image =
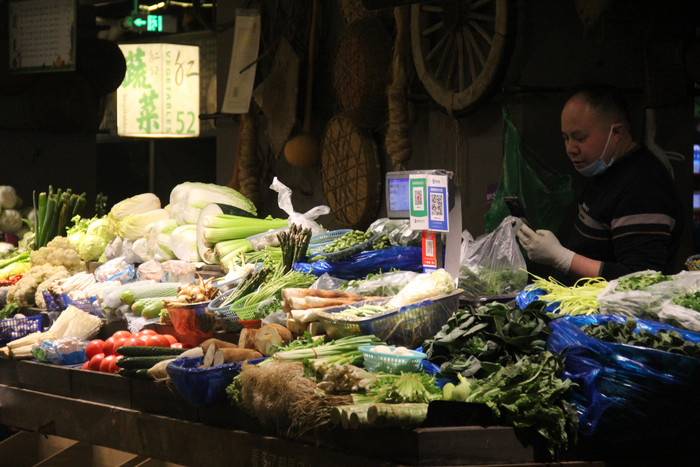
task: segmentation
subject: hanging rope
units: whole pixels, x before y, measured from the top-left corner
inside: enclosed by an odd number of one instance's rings
[[[409,7],[394,7],[394,14],[397,28],[392,64],[392,81],[387,90],[389,120],[385,140],[386,149],[391,159],[394,172],[405,170],[405,162],[412,156],[412,147],[409,132],[412,125],[410,116],[412,113],[406,96],[408,84],[406,58],[409,52]]]

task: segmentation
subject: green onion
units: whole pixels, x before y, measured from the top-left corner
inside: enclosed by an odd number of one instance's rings
[[[361,336],[351,336],[342,338],[314,347],[310,348],[277,352],[273,355],[275,359],[285,361],[300,361],[306,359],[311,359],[332,356],[358,350],[361,345],[373,345],[382,344],[382,341],[378,339],[375,335],[363,335]]]

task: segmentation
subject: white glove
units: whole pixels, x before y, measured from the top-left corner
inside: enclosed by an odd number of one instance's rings
[[[537,263],[553,266],[564,273],[568,273],[570,267],[575,253],[572,251],[562,246],[554,234],[548,230],[537,230],[536,232],[523,223],[520,227],[516,234],[520,243],[525,250],[530,260]]]

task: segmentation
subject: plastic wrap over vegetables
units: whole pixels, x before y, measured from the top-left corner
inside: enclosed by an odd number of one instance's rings
[[[527,274],[525,260],[517,243],[515,234],[522,221],[515,217],[508,215],[494,231],[472,240],[468,232],[464,232],[461,253],[461,263],[458,281],[458,286],[464,290],[464,295],[468,297],[480,297],[505,296],[517,293],[523,289],[527,283]]]
[[[294,264],[294,269],[301,272],[311,273],[318,276],[327,273],[335,277],[348,280],[363,278],[369,274],[374,274],[384,271],[396,270],[417,271],[422,271],[422,249],[418,247],[404,247],[394,246],[387,249],[363,251],[359,253],[337,261],[326,260],[309,263],[298,262]]]
[[[551,322],[552,333],[547,341],[548,348],[563,358],[565,369],[563,377],[576,383],[571,398],[579,414],[579,431],[585,435],[600,434],[600,435],[636,432],[652,437],[654,433],[668,435],[672,430],[687,431],[691,424],[697,432],[700,401],[697,396],[697,388],[700,383],[700,359],[669,351],[642,347],[638,342],[631,345],[619,341],[611,342],[590,336],[585,330],[588,325],[604,325],[608,330],[617,325],[624,332],[638,334],[646,332],[656,335],[663,331],[670,337],[665,340],[685,341],[692,347],[700,341],[700,334],[679,329],[661,323],[616,315],[564,316]]]
[[[609,282],[603,291],[598,296],[599,309],[601,314],[613,314],[657,320],[661,319],[662,307],[674,297],[685,294],[686,292],[700,289],[700,271],[684,271],[675,275],[665,275],[660,272],[648,270],[627,274]],[[683,312],[679,310],[672,310],[668,312],[676,315]],[[700,328],[692,330],[700,331]]]

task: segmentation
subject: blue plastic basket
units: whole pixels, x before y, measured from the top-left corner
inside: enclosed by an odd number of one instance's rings
[[[455,292],[431,298],[398,308],[394,308],[369,317],[361,318],[337,314],[349,305],[330,308],[317,314],[320,322],[330,339],[338,339],[343,337],[372,334],[387,344],[415,348],[423,344],[424,340],[435,335],[459,307],[459,298],[462,290],[458,288]],[[354,303],[350,306],[361,306],[365,304],[384,305],[390,297],[383,298]]]
[[[203,362],[203,357],[190,358],[186,357],[181,357],[167,365],[166,370],[175,389],[186,402],[196,407],[201,407],[225,400],[225,390],[232,382],[235,376],[239,374],[243,362],[236,362],[205,368],[198,368]]]
[[[332,243],[336,239],[340,238],[347,233],[353,231],[350,229],[339,229],[331,231],[325,232],[311,237],[309,244],[307,248],[307,255],[310,255],[322,252],[323,248],[328,245]]]
[[[7,318],[0,321],[0,346],[6,345],[7,343],[25,336],[31,333],[42,331],[42,315],[33,315],[23,318]]]
[[[308,257],[321,256],[326,260],[335,260],[342,259],[360,252],[371,249],[372,244],[380,237],[380,234],[375,233],[371,238],[363,242],[348,248],[338,251],[330,253],[325,253],[322,248],[312,254],[307,248]]]
[[[100,306],[99,307],[97,296],[88,297],[76,299],[72,299],[68,298],[67,304],[77,307],[86,312],[94,315],[100,317],[105,317]]]
[[[382,352],[373,351],[374,345],[364,345],[357,348],[363,353],[364,368],[373,373],[380,372],[384,372],[396,374],[403,372],[418,372],[421,366],[422,360],[428,357],[425,353],[412,350],[408,350],[412,355],[399,355]],[[396,346],[389,346],[389,349],[395,350]]]
[[[48,290],[43,290],[42,293],[46,305],[47,311],[61,311],[67,307],[63,302],[62,296],[55,296],[50,294]]]

